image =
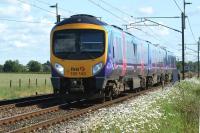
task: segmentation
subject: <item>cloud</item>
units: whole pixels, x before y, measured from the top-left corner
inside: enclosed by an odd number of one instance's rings
[[[170,33],[169,29],[168,29],[164,27],[159,26],[158,30],[157,31],[159,35],[164,36],[168,36]]]
[[[193,11],[189,12],[188,13],[189,16],[199,15],[200,11],[200,6],[197,6]]]
[[[1,18],[2,17],[10,17],[17,16],[18,18],[21,17],[29,15],[29,14],[31,11],[31,6],[28,4],[14,3],[10,4],[8,2],[5,6],[1,6],[0,9]]]
[[[139,12],[145,14],[153,14],[154,13],[154,9],[151,7],[141,7],[140,9],[139,7]]]
[[[31,6],[28,4],[22,4],[22,6],[21,6],[24,13],[26,13],[26,14],[30,13],[31,9]]]
[[[0,33],[4,33],[8,27],[6,24],[2,23],[0,23]]]
[[[28,46],[28,45],[27,41],[25,44],[25,42],[17,41],[13,41],[13,46],[15,46],[17,48],[22,48]]]
[[[14,6],[7,6],[5,10],[5,8],[0,8],[0,13],[3,17],[4,16],[17,15],[15,14],[19,11],[17,11],[18,9]]]
[[[49,21],[52,17],[38,13],[35,13],[35,9],[32,9],[30,5],[28,4],[24,4],[17,2],[14,0],[3,0],[3,1],[8,3],[3,5],[5,6],[0,6],[0,10],[1,18],[6,18],[11,20],[15,20],[33,22],[40,22],[38,23],[22,23],[4,20],[0,21],[0,50],[1,54],[0,59],[0,63],[3,64],[5,60],[12,59],[18,59],[21,63],[25,64],[30,60],[37,60],[43,62],[50,59],[49,58],[49,44],[50,40],[49,36],[51,29],[54,25],[52,21]]]

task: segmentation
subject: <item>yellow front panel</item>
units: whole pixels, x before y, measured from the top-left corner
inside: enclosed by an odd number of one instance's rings
[[[51,62],[54,67],[55,62],[60,64],[64,67],[65,71],[64,72],[64,76],[70,78],[78,78],[89,77],[93,76],[92,71],[92,67],[96,64],[102,62],[104,66],[105,62],[106,64],[107,56],[107,46],[108,48],[107,41],[108,43],[107,33],[103,27],[101,26],[96,25],[92,24],[67,24],[65,25],[56,27],[52,32],[51,35]],[[66,29],[92,29],[101,30],[105,31],[105,51],[103,55],[102,56],[95,59],[83,60],[68,60],[60,59],[54,56],[52,50],[52,36],[55,31],[61,30],[65,30]]]

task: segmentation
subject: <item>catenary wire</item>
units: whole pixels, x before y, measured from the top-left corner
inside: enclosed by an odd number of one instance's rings
[[[117,15],[105,8],[100,5],[92,0],[88,0],[89,2],[98,7],[107,12],[115,17],[119,20],[123,22],[130,23],[128,21],[123,19],[119,16]]]
[[[190,17],[187,17],[189,28],[195,42],[197,42],[197,40],[196,39],[193,31],[191,25],[189,18]]]
[[[128,13],[122,10],[121,9],[114,6],[106,1],[102,0],[99,1],[103,2],[106,6],[107,5],[111,7],[117,11],[121,12],[121,13],[126,15],[132,18],[132,17],[133,16]]]
[[[134,19],[134,17],[133,16],[118,8],[114,6],[108,2],[104,0],[100,0],[100,1],[114,9],[130,17],[132,18],[130,19]],[[145,34],[150,36],[157,40],[161,40],[156,38],[159,38],[156,36],[158,35],[154,33],[156,32],[150,32],[154,34],[154,35],[147,33],[149,34],[145,33]],[[148,26],[144,25],[145,27],[150,28]],[[173,18],[177,18],[179,17],[175,17]],[[151,31],[153,31],[152,28]],[[162,40],[161,42],[163,42]],[[166,40],[165,42],[167,42]],[[176,1],[176,3],[177,3],[177,2]]]
[[[57,14],[46,9],[40,7],[34,4],[29,3],[21,0],[16,0],[24,4],[33,6],[34,7],[44,11],[52,14]]]
[[[14,22],[25,23],[29,23],[42,24],[52,24],[54,23],[49,23],[51,22],[47,23],[38,21],[32,21],[18,20],[5,18],[0,18],[1,21],[9,21]]]
[[[173,0],[173,1],[177,7],[181,12],[183,12],[176,0]]]
[[[47,2],[45,2],[41,0],[34,0],[36,1],[43,4],[50,6],[51,6],[53,5]],[[59,6],[58,9],[60,9],[68,13],[76,13],[70,10],[68,10]]]

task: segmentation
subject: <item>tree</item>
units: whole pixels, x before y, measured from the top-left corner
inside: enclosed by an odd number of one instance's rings
[[[48,60],[46,63],[42,64],[42,71],[45,72],[50,72],[51,70],[50,62]]]
[[[177,61],[176,64],[178,70],[181,71],[182,71],[182,61]]]
[[[3,72],[3,65],[0,65],[0,72]]]
[[[42,70],[42,66],[41,63],[40,63],[37,61],[32,60],[28,62],[30,63],[27,64],[27,69],[28,67],[29,72],[40,72]]]
[[[24,71],[24,67],[21,63],[20,65],[18,60],[11,61],[13,60],[7,60],[4,65],[3,67],[3,71],[6,72],[23,72]]]

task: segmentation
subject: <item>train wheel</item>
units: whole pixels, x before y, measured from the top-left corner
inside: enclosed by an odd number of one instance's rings
[[[100,93],[100,95],[102,95],[101,99],[100,97],[100,102],[103,103],[107,100],[106,99],[105,90],[101,90]]]
[[[154,86],[153,85],[153,78],[151,77],[147,77],[147,81],[146,85],[147,83],[147,88]]]
[[[169,75],[167,73],[165,76],[165,82],[169,82]]]
[[[165,81],[165,77],[164,74],[161,74],[160,79],[160,84],[161,84]]]
[[[113,100],[113,94],[112,90],[109,90],[108,94],[109,92],[108,97],[109,102],[110,101]]]
[[[145,89],[146,87],[146,83],[145,78],[141,78],[140,83],[140,85],[141,89]]]
[[[107,86],[106,86],[105,90],[104,94],[105,92],[105,100],[110,100],[111,98],[110,99],[111,95],[111,91],[112,87],[113,86],[109,85]]]

